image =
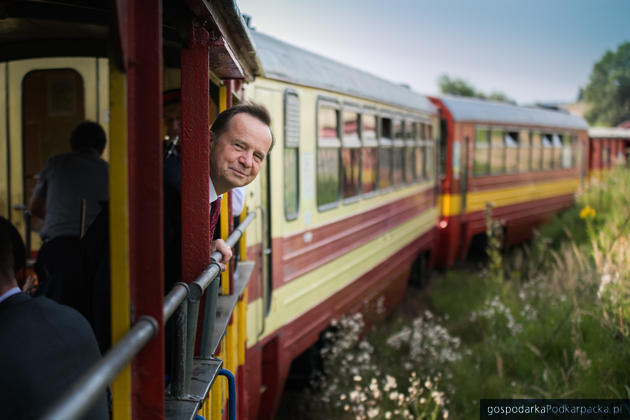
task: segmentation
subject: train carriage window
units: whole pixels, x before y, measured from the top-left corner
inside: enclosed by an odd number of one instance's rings
[[[425,157],[426,145],[425,136],[426,134],[425,123],[419,123],[419,138],[417,141],[417,146],[415,154],[415,170],[419,179],[426,179],[425,164]]]
[[[342,166],[342,190],[343,198],[357,197],[360,192],[360,165],[361,145],[359,137],[359,125],[360,121],[358,111],[352,110],[348,111],[344,110],[342,113],[343,129],[342,136],[342,143],[343,147],[341,152]]]
[[[503,134],[503,130],[494,129],[491,134],[490,155],[490,170],[491,174],[499,174],[505,172],[505,148]]]
[[[404,133],[404,122],[397,118],[394,123],[393,159],[393,173],[392,175],[393,185],[397,186],[403,183],[404,177],[405,150]]]
[[[518,172],[526,172],[530,170],[531,154],[531,141],[530,134],[528,130],[520,130],[519,135],[519,140],[518,163]]]
[[[517,172],[519,160],[518,161],[519,143],[519,136],[518,132],[506,132],[504,138],[505,143],[506,163],[506,172],[511,173]]]
[[[572,138],[570,134],[564,134],[562,140],[562,168],[567,169],[573,167],[572,144]]]
[[[553,167],[553,149],[552,134],[542,134],[542,149],[543,147],[542,154],[543,152],[542,161],[542,170],[548,170]]]
[[[22,87],[24,118],[23,132],[24,162],[23,170],[24,178],[24,196],[30,198],[37,181],[37,177],[47,159],[54,155],[70,151],[70,145],[68,140],[74,127],[85,119],[85,102],[84,81],[81,75],[74,69],[34,70],[25,76],[22,83]]]
[[[408,121],[406,125],[405,136],[405,182],[412,183],[417,177],[416,167],[414,162],[417,145],[417,122],[413,121]]]
[[[553,168],[558,169],[562,167],[562,149],[563,145],[559,135],[555,133],[552,136],[553,158]]]
[[[377,188],[378,148],[377,118],[375,114],[370,114],[364,113],[361,118],[362,145],[361,154],[361,164],[362,168],[361,179],[361,191],[365,194],[374,192]]]
[[[425,148],[424,159],[425,157],[424,166],[424,178],[431,181],[434,177],[434,158],[435,154],[434,145],[435,144],[433,139],[425,140]]]
[[[317,117],[318,125],[317,171],[317,205],[323,210],[334,207],[339,199],[340,178],[339,167],[340,159],[339,154],[341,143],[339,139],[339,112],[338,105],[330,102],[323,101],[319,104]]]
[[[381,136],[379,141],[378,172],[378,188],[382,190],[391,187],[392,167],[392,122],[391,118],[381,118]]]
[[[299,207],[299,104],[299,98],[296,92],[288,91],[285,94],[284,134],[284,138],[285,142],[284,146],[284,204],[285,218],[289,220],[297,219]]]
[[[571,137],[572,162],[572,167],[580,166],[581,153],[581,149],[580,144],[579,144],[577,135],[573,134]]]
[[[490,134],[488,129],[482,128],[477,128],[475,135],[474,151],[473,174],[476,175],[485,175],[488,173],[489,165],[489,148]]]
[[[534,132],[531,137],[531,170],[540,170],[542,166],[542,160],[543,152],[542,145],[541,136],[540,132]]]

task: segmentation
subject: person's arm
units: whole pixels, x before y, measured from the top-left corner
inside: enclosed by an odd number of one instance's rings
[[[45,218],[46,208],[46,196],[41,195],[37,196],[33,195],[30,201],[28,209],[31,214],[36,217],[43,219]]]
[[[37,182],[32,194],[29,204],[28,209],[31,214],[32,215],[41,219],[45,219],[46,209],[47,182],[51,168],[51,159],[47,160],[38,176]]]
[[[212,241],[211,252],[212,253],[219,251],[223,257],[221,261],[219,261],[219,265],[221,266],[221,270],[224,271],[227,263],[228,263],[232,256],[232,251],[230,247],[226,244],[224,240],[220,239]]]

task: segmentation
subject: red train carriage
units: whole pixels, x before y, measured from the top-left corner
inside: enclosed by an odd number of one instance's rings
[[[249,411],[260,418],[272,418],[277,407],[292,361],[316,342],[320,334],[334,318],[374,305],[380,296],[388,310],[396,305],[406,290],[412,265],[417,258],[424,258],[432,248],[438,213],[437,209],[434,138],[437,132],[437,110],[425,97],[401,86],[253,31],[253,37],[265,74],[246,88],[247,96],[265,104],[273,114],[276,141],[266,178],[267,197],[263,202],[268,223],[263,241],[262,282],[251,280],[248,325],[253,327],[248,335],[247,365]]]
[[[440,108],[441,127],[441,219],[439,223],[439,242],[435,260],[437,266],[446,267],[466,257],[474,238],[485,234],[484,210],[489,202],[493,205],[492,216],[505,222],[505,241],[509,245],[531,237],[532,229],[555,213],[571,204],[576,190],[584,180],[587,137],[587,126],[582,118],[560,112],[469,98],[445,96],[429,98]]]
[[[601,178],[605,171],[619,165],[627,165],[630,160],[630,128],[596,127],[592,127],[588,129],[589,141],[588,170],[588,178]]]

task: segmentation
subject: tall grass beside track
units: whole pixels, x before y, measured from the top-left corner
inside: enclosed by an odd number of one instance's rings
[[[532,242],[505,255],[500,252],[500,229],[491,229],[488,249],[489,263],[482,269],[462,268],[435,275],[426,291],[410,290],[404,306],[362,338],[363,316],[359,314],[341,319],[326,337],[327,344],[322,351],[323,371],[314,382],[304,406],[305,418],[357,418],[478,419],[480,398],[630,398],[630,171],[618,169],[601,182],[595,183],[576,200],[576,204],[543,227]],[[373,316],[378,310],[366,306],[365,316]]]

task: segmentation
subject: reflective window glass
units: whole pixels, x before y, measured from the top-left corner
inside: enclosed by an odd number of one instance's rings
[[[360,150],[362,150],[361,162],[362,170],[361,177],[362,193],[368,193],[374,191],[376,188],[378,161],[378,147],[365,147]]]
[[[518,163],[519,141],[518,132],[506,132],[504,137],[506,150],[506,171],[512,173],[518,171]]]
[[[505,170],[505,152],[504,143],[503,130],[492,130],[491,137],[490,167],[490,173],[495,174],[503,173]]]
[[[530,170],[531,151],[530,140],[530,136],[529,131],[525,130],[521,130],[519,134],[519,146],[518,158],[519,172],[526,172]]]
[[[474,148],[473,175],[484,175],[488,173],[490,133],[488,129],[476,129]]]

